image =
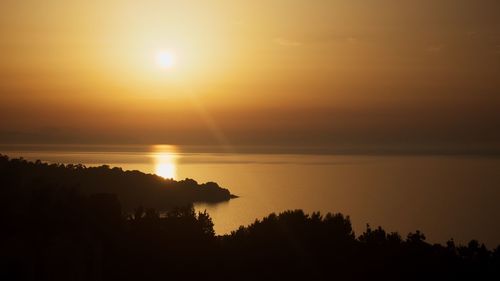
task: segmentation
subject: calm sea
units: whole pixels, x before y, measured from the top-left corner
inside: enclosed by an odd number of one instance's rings
[[[179,147],[169,146],[27,146],[0,146],[0,153],[13,157],[61,163],[81,163],[88,166],[105,164],[121,167],[126,170],[137,170],[177,179],[192,178],[200,182],[214,181],[241,197],[228,202],[214,205],[196,204],[198,210],[207,210],[213,218],[217,234],[227,233],[271,213],[291,209],[303,209],[307,211],[340,212],[350,216],[356,233],[360,234],[365,228],[367,223],[375,227],[380,225],[389,231],[399,231],[404,237],[409,231],[422,230],[430,241],[443,243],[451,237],[462,243],[474,238],[486,243],[490,247],[500,244],[500,157],[448,156],[402,156],[267,154],[235,153],[212,153],[208,150],[185,150]]]

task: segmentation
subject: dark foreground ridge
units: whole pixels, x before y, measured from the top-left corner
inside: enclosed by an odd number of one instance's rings
[[[86,195],[72,187],[41,185],[30,179],[21,185],[11,179],[25,174],[11,174],[9,169],[0,168],[0,221],[2,225],[0,233],[0,280],[238,280],[500,280],[500,246],[491,251],[474,239],[465,246],[457,245],[451,240],[444,245],[428,243],[423,233],[417,231],[402,238],[398,233],[388,233],[381,228],[368,227],[360,236],[355,235],[349,218],[341,214],[307,214],[299,210],[270,215],[228,235],[219,236],[215,235],[211,218],[206,212],[196,213],[192,206],[173,208],[165,213],[139,207],[133,213],[123,212],[117,196],[109,193]]]
[[[141,205],[150,206],[159,209],[199,202],[211,202],[215,203],[229,200],[236,197],[226,189],[221,187],[216,182],[211,182],[200,184],[192,179],[178,181],[136,171],[124,171],[120,168],[111,168],[106,165],[95,167],[86,167],[82,165],[47,164],[40,161],[32,162],[22,159],[11,159],[0,154],[0,169],[2,183],[18,190],[26,188],[49,186],[54,187],[61,186],[75,188],[80,192],[87,195],[98,193],[112,193],[118,195],[120,201],[123,205],[124,210],[130,210]]]

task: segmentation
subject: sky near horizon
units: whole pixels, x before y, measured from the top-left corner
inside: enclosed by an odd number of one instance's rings
[[[401,1],[397,0],[309,1],[288,0],[254,1],[8,1],[0,2],[0,143],[149,143],[182,144],[315,146],[353,148],[443,149],[500,151],[500,7],[500,2],[495,0],[439,0]],[[173,65],[165,69],[157,59],[162,52],[175,57]]]

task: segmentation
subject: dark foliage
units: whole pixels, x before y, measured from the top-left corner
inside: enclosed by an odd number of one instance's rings
[[[117,194],[125,210],[129,211],[140,205],[145,205],[157,208],[163,208],[189,204],[196,202],[217,202],[226,201],[235,197],[226,189],[213,182],[198,184],[194,179],[188,179],[177,181],[170,179],[164,179],[158,176],[137,171],[124,171],[120,168],[111,168],[106,165],[95,167],[87,167],[80,165],[47,164],[40,161],[32,162],[21,159],[10,159],[6,156],[0,155],[0,180],[5,187],[1,192],[17,193],[31,187],[50,186],[61,186],[72,187],[84,194],[88,195],[96,193],[110,193]],[[18,194],[9,194],[21,200],[20,196],[27,193],[22,192]]]
[[[118,197],[110,193],[87,195],[70,186],[44,184],[40,182],[28,181],[22,185],[10,185],[19,181],[2,182],[1,188],[0,221],[2,225],[0,236],[0,280],[238,280],[496,280],[500,280],[500,246],[492,251],[473,239],[467,246],[457,245],[451,240],[445,246],[426,242],[424,234],[418,231],[411,233],[404,239],[397,233],[388,233],[379,227],[373,230],[369,225],[365,232],[356,238],[349,218],[340,214],[307,214],[299,210],[270,215],[246,227],[242,227],[228,235],[216,236],[208,213],[195,213],[192,206],[172,208],[165,212],[140,207],[126,214],[122,212]]]

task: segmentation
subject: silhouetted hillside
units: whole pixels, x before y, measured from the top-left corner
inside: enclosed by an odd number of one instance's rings
[[[162,215],[153,209],[137,208],[133,215],[122,215],[117,197],[111,194],[97,194],[89,197],[80,195],[73,189],[46,187],[37,190],[29,203],[24,206],[9,205],[0,214],[3,229],[0,233],[0,280],[224,280],[497,280],[500,276],[500,246],[491,251],[473,239],[467,246],[457,246],[450,240],[445,246],[427,243],[422,232],[409,233],[405,240],[398,233],[386,233],[382,228],[368,229],[358,237],[353,232],[349,218],[339,214],[329,214],[322,216],[319,212],[308,215],[299,210],[285,212],[278,215],[274,214],[224,236],[215,236],[211,219],[207,213],[195,213],[192,207],[176,208]],[[2,197],[3,203],[11,198]]]
[[[192,206],[174,208],[164,214],[152,209],[138,207],[132,212],[123,212],[118,197],[112,193],[83,194],[73,186],[54,185],[28,178],[16,178],[26,173],[13,173],[18,166],[39,166],[72,173],[70,168],[22,161],[2,159],[0,209],[0,280],[204,280],[500,280],[500,246],[492,251],[473,239],[467,246],[456,245],[452,240],[443,245],[429,243],[419,230],[403,238],[397,233],[388,233],[380,227],[373,229],[368,226],[365,232],[358,236],[353,231],[349,217],[339,214],[306,214],[300,210],[288,211],[278,214],[272,214],[245,227],[241,227],[228,235],[216,236],[211,218],[206,212],[196,213]],[[90,171],[113,171],[106,168],[90,168]]]
[[[0,155],[0,181],[5,188],[11,188],[0,192],[17,192],[21,189],[44,186],[62,186],[75,188],[84,194],[105,193],[117,194],[125,209],[129,210],[140,205],[145,205],[161,209],[165,209],[175,206],[198,202],[217,202],[226,201],[235,197],[226,189],[213,182],[201,184],[192,179],[177,181],[170,179],[165,179],[155,175],[147,174],[137,171],[124,171],[120,168],[111,168],[106,165],[98,167],[87,167],[80,165],[47,164],[40,161],[30,162],[22,159],[10,159],[6,156]]]
[[[407,235],[406,240],[397,233],[388,233],[380,227],[373,229],[368,225],[365,232],[357,237],[352,229],[350,219],[341,214],[327,214],[323,216],[319,213],[305,214],[301,209],[271,215],[248,226],[243,227],[222,238],[225,255],[232,257],[230,268],[224,269],[242,276],[247,280],[260,280],[262,275],[271,280],[284,280],[288,279],[307,280],[493,280],[500,277],[500,246],[490,252],[484,245],[475,240],[470,241],[467,246],[457,246],[451,239],[445,246],[427,242],[424,234],[419,231]]]

